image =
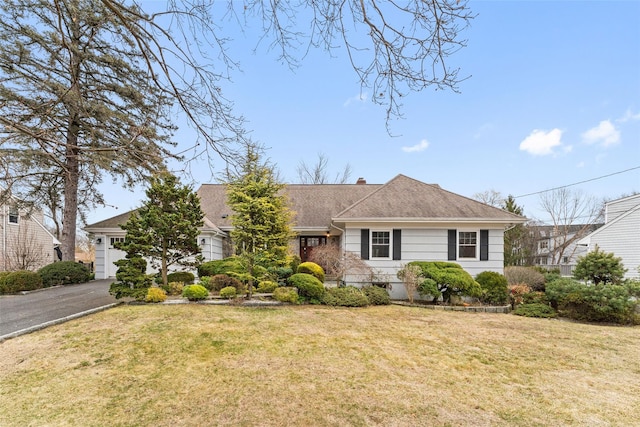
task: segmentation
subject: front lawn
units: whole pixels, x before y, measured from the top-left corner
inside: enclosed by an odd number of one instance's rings
[[[395,306],[342,309],[315,306],[255,308],[190,304],[186,305],[124,306],[0,343],[0,426],[426,426],[449,425],[489,426],[604,425],[633,425],[640,417],[640,327],[615,327],[497,314],[446,312]]]

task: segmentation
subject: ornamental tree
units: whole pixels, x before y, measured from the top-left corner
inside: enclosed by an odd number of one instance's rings
[[[421,270],[420,277],[424,279],[418,287],[418,292],[423,295],[430,295],[434,297],[433,302],[436,302],[441,295],[444,302],[449,303],[452,295],[479,297],[483,294],[480,286],[469,273],[464,270],[459,264],[450,262],[436,262],[414,261],[407,264],[410,266],[418,266]]]
[[[195,267],[202,259],[197,239],[203,223],[204,214],[201,209],[199,199],[190,187],[181,185],[177,177],[169,174],[163,174],[152,179],[150,187],[146,192],[147,199],[139,209],[132,213],[128,221],[120,227],[126,231],[125,241],[116,243],[116,248],[126,251],[130,260],[142,257],[149,259],[152,266],[160,271],[163,285],[167,285],[167,277],[168,267],[175,264],[187,267]]]
[[[596,245],[595,250],[590,252],[583,256],[579,257],[573,274],[576,279],[581,280],[588,280],[597,285],[616,284],[622,280],[626,271],[623,266],[621,258],[615,257],[613,253],[607,253],[603,251]]]
[[[276,266],[285,266],[289,241],[293,235],[290,223],[292,219],[292,213],[287,205],[287,200],[282,191],[285,184],[279,183],[272,167],[261,161],[258,147],[248,144],[245,162],[238,174],[230,176],[227,193],[227,204],[232,209],[231,222],[234,228],[231,233],[236,252],[241,257],[247,273],[249,296],[251,298],[254,280],[257,280],[256,274],[258,263]]]

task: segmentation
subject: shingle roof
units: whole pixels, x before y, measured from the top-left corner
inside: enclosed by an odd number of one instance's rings
[[[294,221],[294,229],[329,229],[332,221],[341,222],[360,220],[384,220],[461,221],[524,222],[525,218],[445,190],[434,184],[428,184],[399,174],[386,184],[291,184],[286,186],[284,190],[289,200],[290,208],[295,212]],[[231,210],[227,205],[226,184],[203,184],[197,191],[208,222],[207,226],[216,226],[223,230],[231,229]],[[127,221],[130,211],[112,218],[90,225],[86,229],[105,228],[114,228]]]
[[[366,197],[334,216],[334,220],[341,221],[371,219],[425,220],[496,221],[511,221],[522,222],[524,218],[515,214],[511,213],[445,190],[436,185],[427,184],[403,175],[398,175],[386,184],[367,195]]]

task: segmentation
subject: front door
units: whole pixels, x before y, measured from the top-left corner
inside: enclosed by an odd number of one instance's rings
[[[327,244],[327,236],[305,236],[300,238],[300,257],[302,262],[308,261],[310,257],[314,247],[325,245]]]

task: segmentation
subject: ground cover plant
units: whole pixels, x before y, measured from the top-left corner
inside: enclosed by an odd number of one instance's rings
[[[497,314],[444,312],[413,307],[375,306],[356,310],[322,306],[293,306],[257,309],[195,305],[127,305],[0,343],[0,423],[3,427],[56,425],[73,426],[282,426],[459,426],[634,425],[640,417],[640,327],[617,327]]]

